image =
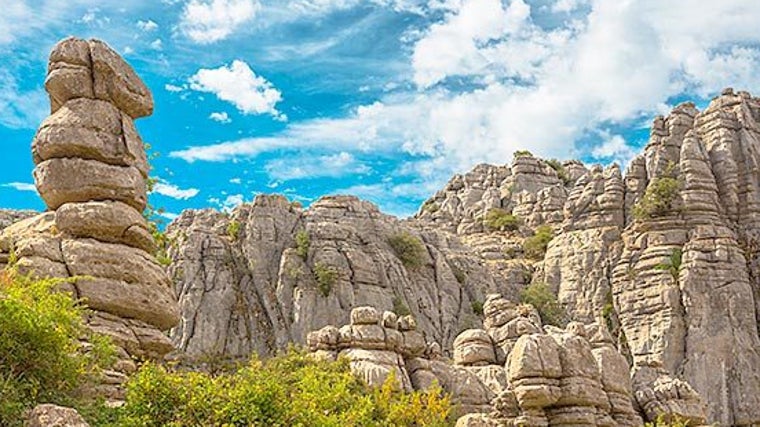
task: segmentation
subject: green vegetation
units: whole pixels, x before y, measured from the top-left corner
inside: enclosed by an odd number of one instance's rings
[[[533,283],[521,291],[520,298],[522,303],[531,304],[537,309],[543,323],[560,327],[564,327],[568,321],[567,313],[557,300],[557,298],[545,283]]]
[[[670,420],[667,419],[664,415],[660,415],[655,422],[651,422],[645,423],[644,427],[690,427],[690,423],[677,416]]]
[[[255,426],[412,426],[441,427],[453,425],[451,400],[437,387],[424,392],[404,393],[392,377],[380,388],[371,388],[351,373],[348,360],[341,358],[337,362],[318,360],[292,348],[288,353],[263,361],[256,359],[232,371],[214,375],[206,373],[179,371],[152,363],[144,364],[128,382],[125,406],[119,409],[103,410],[99,416],[109,422],[101,424],[117,427]]]
[[[482,301],[479,301],[475,300],[471,302],[471,307],[474,313],[480,316],[482,316],[484,312],[483,311],[483,307],[484,305]]]
[[[411,312],[401,297],[397,296],[393,300],[393,311],[396,315],[401,316],[411,315]]]
[[[108,340],[91,332],[82,322],[83,308],[66,293],[54,291],[66,282],[59,279],[34,280],[19,275],[12,270],[0,271],[0,397],[0,425],[12,427],[23,425],[23,412],[40,403],[51,403],[77,405],[77,389],[94,379],[112,359],[113,349]],[[80,337],[92,344],[85,353],[80,343]]]
[[[514,152],[514,156],[515,158],[520,157],[529,157],[534,155],[529,151],[527,150],[519,150]]]
[[[526,258],[537,260],[543,259],[549,243],[554,238],[554,233],[550,225],[541,225],[535,229],[534,235],[526,239],[523,243],[523,252]]]
[[[634,204],[632,211],[634,218],[641,220],[666,215],[672,208],[672,204],[678,195],[681,185],[679,180],[670,176],[653,178],[641,199]]]
[[[330,293],[338,278],[338,272],[335,267],[324,264],[318,261],[314,266],[314,275],[318,285],[318,289],[321,295],[325,297],[329,296]]]
[[[455,265],[451,265],[451,269],[455,277],[455,278],[459,284],[464,284],[466,280],[466,273],[459,267]]]
[[[230,220],[227,227],[226,232],[230,239],[234,241],[238,239],[241,227],[241,223],[238,221],[234,219]]]
[[[605,303],[602,309],[602,314],[605,321],[605,324],[609,332],[616,336],[615,331],[614,319],[613,317],[614,313],[613,294],[610,288],[605,296]]]
[[[415,269],[421,267],[424,262],[424,257],[426,250],[420,239],[405,231],[392,236],[388,239],[388,243],[394,251],[397,257],[401,260],[405,267]]]
[[[660,263],[653,268],[660,270],[668,271],[671,275],[676,282],[677,282],[679,274],[682,261],[682,248],[675,248],[671,253],[667,259],[664,262]]]
[[[566,185],[571,184],[572,180],[568,174],[562,163],[556,159],[545,160],[545,163],[555,170],[558,176],[563,182]]]
[[[437,212],[440,208],[440,207],[434,200],[430,199],[426,201],[425,201],[423,205],[422,206],[422,211],[432,213],[430,214]]]
[[[296,233],[295,237],[296,247],[296,252],[303,260],[307,260],[310,243],[310,236],[306,230],[301,230]]]
[[[165,212],[164,208],[157,208],[148,202],[142,216],[146,219],[148,225],[148,229],[156,243],[156,252],[153,254],[160,265],[165,266],[170,265],[172,261],[168,254],[168,250],[171,243],[166,234],[161,228],[165,225],[165,221],[162,216]],[[150,144],[144,143],[144,147],[147,154],[147,159],[149,163],[161,156],[158,152],[153,151]],[[154,191],[155,186],[158,182],[157,178],[148,176],[145,180],[146,191],[149,194]],[[153,166],[150,166],[151,171]]]
[[[484,223],[490,230],[513,231],[518,229],[521,223],[520,219],[516,216],[500,208],[494,208],[489,210],[485,216]]]

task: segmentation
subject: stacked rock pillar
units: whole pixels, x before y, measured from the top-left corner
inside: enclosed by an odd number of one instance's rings
[[[169,277],[153,256],[155,244],[142,212],[146,206],[146,183],[149,169],[144,146],[132,120],[152,114],[153,102],[150,92],[129,65],[103,41],[68,38],[58,43],[52,50],[45,87],[50,96],[51,114],[41,125],[33,141],[34,176],[37,188],[50,211],[5,230],[1,240],[16,251],[22,268],[39,276],[74,277],[72,292],[91,309],[87,321],[91,328],[110,337],[117,346],[119,359],[113,371],[107,372],[103,391],[108,399],[119,399],[122,395],[118,386],[135,368],[134,359],[159,358],[173,349],[170,339],[162,332],[176,325],[179,319],[178,308]]]

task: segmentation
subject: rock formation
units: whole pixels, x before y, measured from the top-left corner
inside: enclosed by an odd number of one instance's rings
[[[92,311],[87,320],[89,327],[110,336],[119,348],[119,360],[114,370],[106,373],[104,390],[110,398],[120,398],[120,391],[109,386],[120,383],[135,367],[132,357],[148,358],[161,356],[173,349],[171,342],[163,332],[176,325],[179,315],[170,279],[153,256],[155,245],[142,212],[146,204],[146,183],[148,167],[143,143],[134,126],[133,119],[151,114],[153,106],[151,94],[127,63],[101,41],[70,38],[58,43],[51,52],[46,87],[51,99],[52,114],[41,125],[33,141],[34,176],[37,187],[49,211],[16,223],[0,233],[0,252],[15,259],[18,270],[45,277],[76,278],[66,284],[75,297],[83,299]]]

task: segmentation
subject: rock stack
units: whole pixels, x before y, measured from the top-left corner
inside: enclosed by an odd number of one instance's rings
[[[111,337],[120,349],[117,372],[110,372],[106,382],[117,384],[136,367],[130,357],[150,358],[160,357],[173,349],[171,342],[163,332],[176,325],[179,319],[177,306],[169,277],[153,256],[155,244],[142,213],[146,205],[146,181],[149,169],[143,144],[133,123],[134,119],[151,114],[153,106],[151,94],[129,65],[102,41],[68,38],[58,43],[52,51],[45,85],[51,100],[52,114],[42,124],[33,140],[34,176],[38,190],[50,211],[7,227],[0,236],[0,252],[14,253],[20,271],[47,277],[76,278],[69,289],[93,310],[88,319],[89,327]]]

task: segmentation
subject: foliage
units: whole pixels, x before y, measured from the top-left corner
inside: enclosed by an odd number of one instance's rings
[[[645,423],[644,427],[690,427],[690,423],[688,421],[681,418],[677,416],[670,420],[669,420],[663,415],[659,415],[656,421],[650,422]]]
[[[371,388],[351,373],[348,361],[344,359],[334,362],[320,360],[291,349],[287,354],[264,361],[253,359],[250,363],[234,372],[215,376],[196,372],[180,372],[155,364],[144,364],[128,383],[126,401],[116,425],[141,427],[220,426],[418,426],[440,427],[453,425],[450,398],[442,394],[440,388],[434,388],[426,392],[403,393],[393,377],[379,388]]]
[[[545,254],[549,243],[555,235],[550,225],[545,225],[545,224],[536,228],[534,235],[526,239],[523,243],[523,253],[527,258],[535,260],[542,260]]]
[[[296,233],[295,239],[296,245],[296,254],[304,260],[308,259],[307,258],[310,245],[310,236],[306,230],[301,230]]]
[[[485,216],[484,223],[488,228],[492,230],[513,231],[518,229],[521,222],[518,217],[500,208],[494,208],[489,210]]]
[[[440,209],[440,206],[433,199],[429,199],[423,203],[421,210],[432,214],[436,212]]]
[[[560,327],[564,327],[568,321],[568,317],[564,309],[559,303],[553,292],[549,289],[545,283],[533,283],[521,291],[520,298],[522,303],[531,304],[537,309],[543,323]]]
[[[515,158],[520,157],[532,157],[533,155],[530,151],[526,150],[518,150],[514,152],[514,156]]]
[[[314,275],[318,285],[318,289],[322,296],[327,297],[330,293],[338,278],[338,271],[333,267],[319,262],[314,265]]]
[[[665,215],[671,210],[673,202],[678,195],[682,184],[675,177],[665,176],[652,179],[643,196],[634,205],[632,211],[634,218],[641,220]]]
[[[675,248],[664,262],[658,264],[653,268],[660,270],[668,271],[671,275],[676,282],[677,282],[679,274],[682,261],[682,248]]]
[[[148,226],[148,230],[151,234],[156,244],[156,251],[154,255],[159,264],[167,267],[172,261],[168,254],[168,249],[171,243],[162,228],[166,224],[162,216],[165,212],[165,209],[160,207],[157,208],[148,202],[142,216],[146,219]],[[149,176],[145,181],[146,190],[148,194],[153,192],[156,184],[158,183],[158,178]],[[144,147],[147,154],[147,160],[150,162],[160,157],[159,153],[152,150],[150,144],[145,143]]]
[[[55,290],[67,281],[56,279],[35,280],[18,274],[11,269],[0,271],[0,397],[0,426],[21,426],[22,413],[42,401],[62,404],[71,403],[75,397],[77,388],[94,379],[111,360],[114,349],[105,338],[94,334],[84,326],[82,318],[85,309],[68,294]],[[92,344],[87,351],[82,350],[79,338],[83,338]]]
[[[233,219],[231,220],[230,220],[227,227],[226,232],[230,239],[234,240],[233,241],[238,239],[241,227],[241,223],[238,221]]]
[[[471,307],[474,313],[480,316],[482,316],[484,312],[483,313],[483,309],[484,305],[482,301],[478,301],[476,300],[471,302]]]
[[[544,161],[546,164],[556,171],[558,178],[562,180],[565,185],[569,185],[572,181],[566,170],[561,162],[556,159],[549,159]]]
[[[426,250],[420,239],[405,231],[394,235],[389,238],[388,242],[397,256],[407,268],[417,269],[424,264],[424,255]]]
[[[404,302],[402,298],[396,295],[393,300],[393,311],[396,315],[401,316],[406,316],[412,314],[410,310]]]
[[[463,270],[459,267],[455,265],[451,265],[451,269],[455,277],[455,278],[459,284],[464,284],[466,280],[466,274],[464,270]]]
[[[614,317],[614,311],[613,296],[612,291],[610,288],[605,296],[605,303],[602,309],[602,314],[605,321],[605,324],[609,332],[614,334],[615,330]]]

